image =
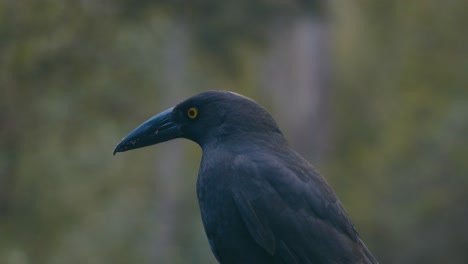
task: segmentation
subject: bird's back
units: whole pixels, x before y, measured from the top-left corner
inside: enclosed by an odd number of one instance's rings
[[[284,263],[377,263],[361,240],[342,205],[324,179],[309,163],[285,145],[281,144],[269,149],[269,144],[251,145],[243,147],[238,145],[234,147],[218,146],[204,151],[197,187],[201,212],[206,232],[214,253],[221,263]]]

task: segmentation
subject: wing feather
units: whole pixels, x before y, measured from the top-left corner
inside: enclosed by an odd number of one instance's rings
[[[372,256],[360,239],[345,210],[336,196],[326,182],[314,168],[301,158],[295,158],[300,161],[295,164],[285,164],[280,161],[283,159],[262,159],[243,156],[235,159],[234,163],[242,162],[243,171],[239,171],[234,196],[235,203],[249,232],[254,240],[270,254],[283,263],[320,263],[325,260],[333,260],[337,263],[378,263]]]

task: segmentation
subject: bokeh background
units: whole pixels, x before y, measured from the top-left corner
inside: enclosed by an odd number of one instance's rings
[[[121,138],[147,118],[199,92],[214,89],[231,90],[253,98],[272,112],[293,146],[319,169],[339,195],[365,242],[381,263],[468,263],[468,2],[463,0],[427,1],[382,0],[280,1],[250,0],[201,1],[58,0],[1,0],[0,7],[0,264],[149,263],[215,263],[203,231],[196,200],[195,183],[201,151],[193,142],[180,140],[112,156],[112,150]]]

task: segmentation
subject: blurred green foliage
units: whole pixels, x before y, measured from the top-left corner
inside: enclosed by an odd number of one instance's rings
[[[352,201],[355,221],[363,221],[368,230],[361,230],[372,237],[368,244],[380,246],[375,253],[384,263],[465,263],[468,259],[466,248],[468,241],[468,231],[463,226],[468,213],[468,207],[464,206],[468,199],[468,154],[467,150],[468,128],[468,35],[463,33],[468,20],[467,13],[468,3],[460,1],[427,1],[423,4],[419,2],[381,1],[362,5],[353,18],[358,25],[348,25],[341,34],[337,34],[336,51],[341,59],[337,61],[336,112],[337,127],[336,152],[328,167],[333,167],[329,174],[337,185],[342,185],[342,199]],[[375,208],[372,218],[368,216],[369,208]],[[361,118],[349,118],[350,113]]]
[[[189,4],[179,1],[60,1],[0,0],[0,263],[12,264],[33,263],[159,263],[153,254],[155,229],[166,228],[159,223],[157,194],[165,189],[155,179],[154,161],[164,156],[163,148],[148,148],[112,158],[111,151],[120,138],[151,115],[195,93],[209,89],[228,89],[243,93],[263,103],[269,95],[256,91],[256,67],[251,65],[252,57],[261,57],[269,46],[267,35],[282,20],[299,16],[319,17],[329,22],[332,40],[332,82],[330,86],[331,132],[328,152],[316,164],[339,195],[368,246],[382,263],[467,263],[468,231],[464,226],[468,215],[468,151],[468,35],[465,28],[468,23],[468,4],[463,1],[332,1],[327,4],[313,1],[227,1],[211,4],[195,1]],[[166,148],[182,147],[184,156],[180,163],[182,175],[167,175],[179,178],[178,223],[174,245],[170,248],[171,263],[214,263],[200,221],[194,191],[200,151],[193,143],[170,142]],[[169,40],[179,22],[189,33],[187,67],[180,83],[186,87],[172,90],[167,86],[167,53],[173,43]]]

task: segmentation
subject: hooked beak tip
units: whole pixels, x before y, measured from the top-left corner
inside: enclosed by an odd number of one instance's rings
[[[120,144],[119,144],[114,148],[113,152],[113,156],[116,156],[114,155],[118,152],[120,152],[120,147],[119,149]]]
[[[117,155],[116,154],[116,153],[126,151],[127,147],[126,149],[125,144],[122,144],[123,141],[121,142],[114,148],[113,152],[113,156]]]

